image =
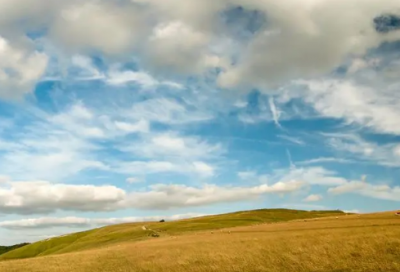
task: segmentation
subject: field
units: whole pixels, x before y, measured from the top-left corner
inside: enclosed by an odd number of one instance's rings
[[[24,247],[1,255],[2,259],[30,257],[26,253],[38,250],[35,255],[47,255],[29,259],[5,260],[0,262],[0,271],[14,272],[19,271],[60,271],[89,272],[112,271],[120,272],[137,271],[165,271],[170,272],[199,271],[313,271],[317,272],[328,271],[334,272],[355,271],[400,271],[400,217],[391,212],[387,213],[355,215],[346,215],[342,214],[277,210],[264,210],[164,223],[154,223],[146,224],[146,230],[142,229],[144,224],[128,224],[108,227],[74,235],[81,236],[71,243],[66,241],[62,244],[60,240],[68,236],[53,239]],[[39,245],[44,243],[51,243],[48,247],[51,251],[38,251]],[[101,239],[101,233],[110,240]],[[156,233],[160,237],[150,237]]]

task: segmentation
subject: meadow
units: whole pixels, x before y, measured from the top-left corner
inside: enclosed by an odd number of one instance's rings
[[[325,213],[281,210],[262,210],[162,223],[149,223],[143,230],[143,223],[111,226],[90,231],[70,244],[65,241],[63,247],[60,240],[66,237],[55,238],[50,251],[40,251],[36,258],[18,259],[28,257],[26,251],[34,251],[34,244],[9,252],[1,256],[0,271],[15,272],[19,271],[34,272],[44,271],[77,272],[88,271],[92,272],[109,271],[123,272],[134,271],[167,271],[176,272],[191,271],[195,272],[216,271],[220,272],[231,271],[313,271],[317,272],[328,271],[334,272],[355,271],[400,271],[400,217],[391,212],[374,214],[350,215],[333,211]],[[102,234],[110,240],[100,240]],[[151,233],[157,233],[158,237],[152,237]],[[133,233],[143,233],[140,237]]]

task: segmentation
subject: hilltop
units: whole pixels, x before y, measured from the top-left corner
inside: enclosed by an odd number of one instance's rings
[[[305,219],[331,216],[344,215],[343,211],[307,211],[283,209],[265,209],[261,210],[245,211],[226,214],[202,217],[162,223],[158,222],[131,223],[109,226],[82,232],[74,233],[37,242],[9,252],[0,256],[0,260],[27,258],[72,252],[108,246],[116,243],[141,241],[158,237],[176,236],[198,231],[217,230],[227,228],[278,222],[300,219]]]

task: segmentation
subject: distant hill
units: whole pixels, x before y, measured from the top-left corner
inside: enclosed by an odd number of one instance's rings
[[[1,255],[8,252],[13,250],[16,249],[20,248],[24,246],[29,245],[29,243],[22,243],[20,244],[19,244],[11,246],[0,246],[0,255]]]
[[[259,210],[245,211],[219,215],[209,216],[169,222],[159,222],[131,223],[118,225],[114,225],[78,233],[74,233],[37,242],[11,251],[0,256],[0,260],[27,258],[39,256],[58,254],[102,247],[122,242],[131,241],[137,241],[149,239],[156,239],[156,237],[174,236],[196,231],[207,231],[235,227],[254,225],[265,223],[273,223],[293,220],[345,215],[343,211],[307,211],[283,209],[263,209]]]

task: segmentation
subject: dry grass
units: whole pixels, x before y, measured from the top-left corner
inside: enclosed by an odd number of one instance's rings
[[[120,243],[97,249],[80,252],[29,259],[0,262],[0,272],[37,272],[41,271],[58,272],[82,272],[86,271],[95,272],[105,271],[126,272],[163,271],[167,272],[244,271],[248,272],[257,271],[313,271],[317,272],[328,271],[336,272],[353,271],[383,272],[400,271],[400,217],[395,216],[391,213],[369,215],[326,218],[314,220],[267,224],[227,229],[216,231],[199,232],[173,237],[165,237],[144,241]]]

